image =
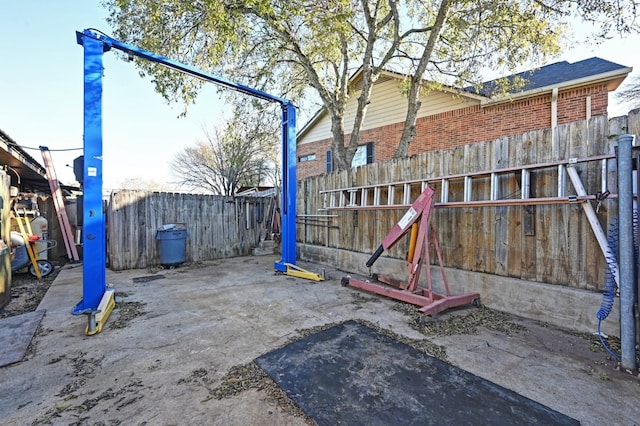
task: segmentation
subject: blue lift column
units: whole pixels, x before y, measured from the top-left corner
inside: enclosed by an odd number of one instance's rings
[[[277,271],[287,273],[291,265],[295,265],[296,257],[296,191],[297,187],[296,172],[296,110],[292,103],[287,103],[282,105],[283,114],[282,127],[282,146],[281,169],[282,185],[281,202],[282,210],[281,214],[282,218],[281,260],[276,262],[274,266]]]
[[[321,282],[325,279],[324,275],[308,271],[295,265],[297,256],[296,241],[296,196],[297,188],[296,165],[297,161],[296,150],[296,110],[294,105],[287,101],[282,104],[283,115],[282,124],[282,147],[281,166],[282,188],[281,201],[282,211],[281,260],[275,262],[274,266],[277,272],[289,275]]]
[[[86,29],[81,33],[77,31],[77,42],[84,47],[84,141],[83,262],[83,298],[73,310],[73,314],[87,314],[89,318],[87,335],[99,332],[115,304],[115,291],[106,285],[106,244],[105,219],[102,204],[102,94],[103,54],[109,50],[116,49],[206,81],[255,97],[280,104],[282,108],[282,189],[281,193],[282,207],[282,258],[273,265],[277,271],[296,276],[317,280],[323,279],[320,275],[309,272],[295,266],[296,258],[296,109],[290,101],[222,78],[134,46],[123,43],[95,30]]]
[[[102,175],[103,171],[102,152],[102,99],[103,53],[109,50],[109,46],[99,40],[77,33],[77,40],[84,48],[84,146],[83,185],[83,297],[73,310],[73,314],[88,314],[86,334],[90,335],[100,332],[115,304],[113,289],[107,289],[106,278],[106,242],[105,221],[102,198]]]

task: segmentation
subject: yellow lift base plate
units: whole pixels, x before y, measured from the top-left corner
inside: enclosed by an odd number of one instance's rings
[[[295,265],[289,263],[285,263],[287,270],[284,274],[296,277],[317,281],[324,281],[325,279],[324,274],[318,274],[304,269]]]
[[[85,330],[85,334],[90,336],[98,333],[102,331],[103,326],[106,322],[115,306],[115,288],[108,288],[103,295],[95,314],[95,327],[93,327],[90,319],[90,324],[88,324]]]

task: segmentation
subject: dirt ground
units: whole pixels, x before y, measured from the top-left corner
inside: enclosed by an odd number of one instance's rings
[[[0,370],[0,380],[22,392],[7,394],[0,391],[0,404],[10,408],[4,424],[200,424],[241,425],[250,424],[297,425],[314,424],[253,361],[257,356],[351,318],[392,337],[580,420],[582,424],[633,424],[640,418],[640,381],[635,374],[618,370],[617,363],[605,352],[595,335],[573,332],[484,307],[454,309],[426,322],[415,307],[340,286],[341,272],[327,268],[329,279],[322,284],[272,274],[273,259],[249,257],[182,266],[173,270],[152,269],[108,274],[116,287],[117,305],[103,332],[91,338],[82,337],[82,318],[70,316],[69,289],[77,289],[78,268],[62,271],[49,300],[47,313],[23,362]],[[1,318],[35,310],[56,276],[52,275],[39,284],[28,275],[14,279],[11,302],[0,311]],[[619,352],[619,340],[611,337],[607,343]],[[62,304],[60,312],[50,308]],[[52,297],[63,297],[61,304]]]
[[[0,319],[35,311],[59,273],[61,268],[57,267],[54,271],[47,276],[41,278],[40,282],[33,276],[27,272],[13,273],[12,277],[11,296],[9,302],[0,309]]]

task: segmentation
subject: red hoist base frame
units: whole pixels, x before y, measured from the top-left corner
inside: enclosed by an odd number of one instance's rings
[[[349,286],[419,306],[422,313],[426,315],[434,315],[450,308],[471,304],[480,305],[480,294],[473,293],[451,296],[443,265],[442,254],[435,231],[430,223],[430,216],[434,201],[434,191],[431,187],[427,186],[398,223],[392,229],[383,240],[381,245],[366,263],[366,267],[371,267],[384,250],[391,248],[400,238],[414,229],[411,243],[408,258],[409,262],[408,266],[409,278],[407,283],[382,274],[373,274],[372,278],[386,285],[346,277],[342,278],[342,286]],[[434,250],[437,256],[446,294],[439,294],[433,291],[430,263],[429,239],[431,235],[434,246]],[[426,265],[427,288],[422,288],[418,286],[422,265]],[[417,235],[414,234],[417,225]]]

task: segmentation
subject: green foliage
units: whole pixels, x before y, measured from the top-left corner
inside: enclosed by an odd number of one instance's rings
[[[524,64],[539,63],[559,52],[563,26],[557,16],[546,14],[537,1],[487,0],[469,0],[454,2],[449,12],[447,22],[435,51],[430,59],[431,65],[428,69],[429,78],[442,81],[442,75],[450,77],[454,86],[461,86],[482,81],[487,70],[497,71],[503,75],[509,72],[514,72]]]
[[[307,71],[315,66],[324,72],[317,74],[322,84],[331,87],[337,84],[331,70],[334,64],[340,61],[341,50],[345,44],[342,40],[350,29],[342,17],[349,14],[350,2],[339,0],[325,2],[293,1],[245,1],[225,2],[218,0],[187,1],[179,0],[108,0],[104,2],[110,13],[108,22],[115,30],[114,37],[126,42],[208,71],[232,77],[237,81],[278,94],[287,94],[290,99],[297,100],[307,88]],[[193,101],[202,82],[144,61],[136,61],[143,75],[152,75],[157,91],[170,101],[184,101],[187,105]],[[298,57],[302,51],[306,61],[300,61]]]
[[[565,33],[571,20],[584,20],[597,25],[596,37],[607,37],[613,33],[637,33],[635,0],[480,0],[367,0],[104,0],[116,38],[262,90],[287,98],[303,108],[320,103],[326,108],[332,123],[334,164],[340,169],[350,166],[371,97],[371,87],[385,68],[409,76],[402,88],[408,101],[407,132],[403,132],[404,144],[410,141],[421,94],[445,85],[458,89],[481,82],[486,74],[505,75],[541,64],[560,51],[565,41]],[[157,90],[169,101],[181,101],[188,105],[195,99],[202,82],[140,60],[137,64],[142,75],[151,75]],[[498,84],[495,92],[498,96],[523,86],[525,82],[506,78]],[[345,123],[346,103],[355,95],[358,100],[354,121]],[[355,87],[349,87],[349,79],[357,70],[362,71]],[[424,78],[434,82],[430,87],[422,86]]]

